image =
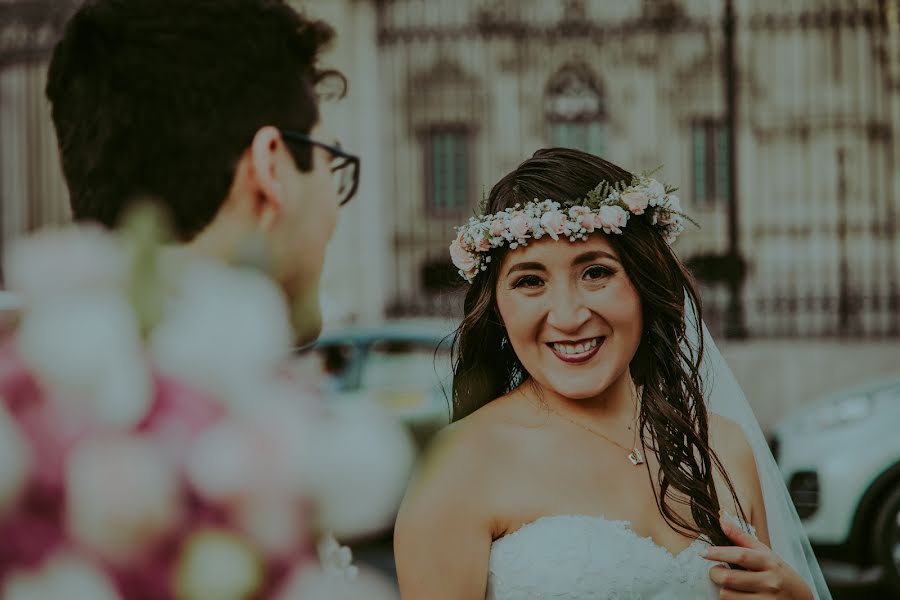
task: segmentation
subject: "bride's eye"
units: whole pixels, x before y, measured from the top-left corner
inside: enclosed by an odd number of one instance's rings
[[[539,287],[544,283],[538,276],[534,275],[525,275],[514,282],[512,286],[514,289],[522,287],[527,288],[534,288]]]
[[[597,280],[614,274],[613,270],[607,267],[599,265],[594,265],[585,270],[583,277],[588,280]]]

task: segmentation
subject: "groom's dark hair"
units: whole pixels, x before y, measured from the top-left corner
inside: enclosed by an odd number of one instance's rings
[[[327,24],[301,16],[283,0],[89,0],[72,16],[52,54],[46,87],[74,217],[115,227],[130,202],[139,197],[152,197],[163,205],[179,238],[189,240],[212,221],[230,190],[237,162],[259,128],[269,124],[308,133],[319,119],[316,85],[333,75],[343,89],[345,82],[340,73],[318,69],[319,51],[332,40],[333,31]],[[312,167],[310,148],[293,150],[298,167],[306,172]]]

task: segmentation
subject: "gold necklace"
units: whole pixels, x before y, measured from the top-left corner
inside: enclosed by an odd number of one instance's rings
[[[574,420],[568,417],[548,406],[547,409],[570,423],[606,440],[608,442],[628,452],[627,457],[633,465],[638,466],[645,462],[642,452],[637,446],[636,441],[636,432],[634,432],[633,439],[632,448],[628,448],[617,442],[604,434],[599,432],[588,426]]]

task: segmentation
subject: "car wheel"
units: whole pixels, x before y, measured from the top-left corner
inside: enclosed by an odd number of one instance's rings
[[[876,555],[879,565],[884,569],[884,582],[900,594],[900,487],[897,487],[888,494],[885,502],[881,506],[876,519],[873,538]]]

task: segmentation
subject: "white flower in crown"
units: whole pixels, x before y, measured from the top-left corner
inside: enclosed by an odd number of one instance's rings
[[[451,259],[462,277],[471,283],[479,272],[486,270],[491,250],[505,246],[513,249],[527,245],[529,239],[540,240],[545,234],[554,240],[564,237],[570,241],[585,240],[589,234],[601,229],[605,234],[622,234],[631,216],[647,215],[652,225],[659,227],[666,242],[671,244],[685,228],[679,197],[673,194],[675,188],[668,187],[647,175],[636,176],[629,185],[622,183],[613,186],[603,182],[587,194],[586,198],[576,202],[567,202],[564,206],[552,199],[538,200],[508,208],[498,213],[470,218],[468,224],[457,228],[457,236],[450,246]]]

